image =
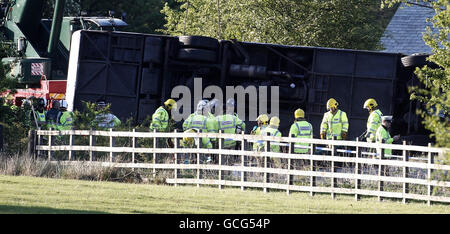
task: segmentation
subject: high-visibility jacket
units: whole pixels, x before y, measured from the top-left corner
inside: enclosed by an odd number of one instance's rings
[[[121,124],[121,122],[115,115],[110,113],[105,113],[107,114],[98,114],[95,119],[95,120],[98,124],[98,127],[101,128],[113,128]]]
[[[236,128],[239,126],[244,132],[245,128],[245,123],[235,115],[230,114],[227,114],[223,115],[217,116],[218,128],[220,130],[224,133],[231,134],[235,134],[236,132]],[[231,148],[235,146],[236,145],[236,141],[232,139],[224,139],[224,143],[223,148]]]
[[[308,122],[303,120],[304,121],[297,121],[292,124],[289,132],[289,136],[293,136],[297,138],[313,138],[313,129],[312,125]],[[306,153],[310,150],[307,148],[300,148],[303,147],[307,147],[311,144],[305,143],[295,143],[295,145],[294,152],[297,153]]]
[[[52,108],[46,112],[46,116],[47,128],[50,129],[50,128],[54,129],[58,129],[59,119],[61,115],[62,114],[60,110],[53,108]]]
[[[218,133],[219,131],[218,122],[215,116],[211,113],[208,114],[207,125],[207,131],[210,133]],[[214,142],[218,139],[214,138],[209,139],[213,142]]]
[[[383,115],[381,111],[378,109],[376,110],[371,112],[368,118],[367,122],[366,141],[369,142],[375,142],[376,134],[376,132],[381,124],[381,116]]]
[[[280,137],[282,136],[280,131],[276,128],[270,125],[260,132],[262,136],[275,136]],[[270,144],[270,151],[273,152],[280,152],[280,146],[276,144],[280,143],[271,141]],[[259,144],[259,149],[257,150],[263,151],[265,147],[265,141],[263,141],[263,142]]]
[[[253,135],[261,135],[261,133],[267,126],[268,125],[264,125],[260,126],[255,126],[255,130],[253,131],[252,132]],[[253,143],[253,150],[258,150],[258,145],[262,145],[263,143],[263,141],[262,140],[258,140],[258,141]]]
[[[183,130],[185,131],[189,129],[195,129],[199,130],[203,133],[207,133],[208,131],[208,127],[207,123],[208,117],[200,114],[194,113],[193,112],[183,123]],[[212,144],[209,138],[207,137],[203,137],[201,147],[204,148],[212,148]]]
[[[37,109],[35,112],[35,117],[39,127],[44,128],[46,127],[46,111],[44,110],[41,112],[40,113]]]
[[[61,116],[59,121],[59,125],[57,127],[58,130],[71,130],[72,128],[73,123],[73,119],[72,112],[68,111],[64,111]]]
[[[376,143],[381,143],[392,144],[392,143],[394,140],[390,135],[387,129],[382,125],[380,125],[376,132]],[[392,150],[390,149],[385,149],[384,152],[386,154],[392,155]],[[381,152],[378,152],[378,154],[381,154]]]
[[[168,126],[169,116],[168,112],[163,108],[165,107],[160,106],[154,113],[152,116],[152,121],[150,125],[150,131],[154,132],[155,128],[157,132],[164,132],[168,131]]]
[[[347,116],[345,112],[340,110],[337,110],[336,114],[334,116],[331,111],[326,112],[324,115],[321,123],[320,132],[326,132],[326,138],[331,140],[333,136],[335,136],[337,140],[341,140],[343,138],[341,136],[342,132],[348,132],[349,125]]]

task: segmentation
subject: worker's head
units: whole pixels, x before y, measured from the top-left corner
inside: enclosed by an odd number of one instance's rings
[[[226,112],[227,114],[231,114],[234,113],[235,105],[235,100],[233,98],[229,98],[226,103]]]
[[[202,100],[198,102],[196,111],[198,115],[199,114],[203,114],[204,111],[207,104],[207,101],[206,100]]]
[[[269,121],[269,117],[265,114],[262,114],[258,116],[256,120],[259,127],[260,126],[268,125]]]
[[[219,101],[218,99],[214,99],[209,102],[208,103],[208,108],[211,114],[217,115],[222,113],[221,112],[219,108]]]
[[[97,110],[101,110],[105,109],[107,105],[105,100],[104,99],[101,99],[97,100],[96,104],[96,108]]]
[[[175,100],[171,99],[167,99],[164,103],[165,108],[170,111],[170,110],[174,109],[174,111],[177,107],[177,104]]]
[[[387,128],[390,128],[391,126],[392,120],[392,116],[382,116],[382,125]]]
[[[337,109],[339,104],[338,103],[334,98],[330,98],[327,102],[327,110],[332,110],[330,111],[335,112]]]
[[[31,103],[29,99],[24,99],[22,102],[22,108],[31,108]]]
[[[43,98],[39,98],[37,101],[37,109],[40,111],[44,110],[46,106],[46,100]]]
[[[371,112],[377,108],[378,106],[378,105],[375,99],[371,98],[370,98],[366,100],[363,106],[363,108],[369,110],[367,111]]]
[[[64,100],[60,100],[59,103],[59,107],[61,111],[66,111],[68,106],[67,101],[63,99]]]
[[[53,100],[52,104],[52,108],[57,109],[57,111],[60,107],[60,102],[57,100]]]
[[[305,112],[301,109],[299,109],[301,108],[297,109],[294,113],[295,120],[304,119],[305,117]]]
[[[269,124],[272,128],[273,127],[278,128],[280,123],[280,119],[276,116],[272,116],[274,117],[271,117]]]

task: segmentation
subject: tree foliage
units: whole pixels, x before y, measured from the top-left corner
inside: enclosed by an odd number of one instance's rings
[[[256,0],[252,1],[240,0],[217,1],[205,0],[176,0],[180,4],[172,6],[166,3],[162,11],[167,22],[162,32],[173,35],[201,35],[224,39],[235,39],[243,41],[297,45],[358,49],[380,49],[379,40],[388,21],[385,13],[392,10],[382,10],[379,6],[379,0],[324,0],[305,1],[295,0]]]
[[[432,23],[432,28],[429,26],[423,34],[423,39],[426,44],[432,48],[432,55],[427,58],[428,61],[435,63],[439,67],[435,68],[427,66],[420,68],[416,68],[415,73],[419,80],[423,83],[423,87],[410,87],[411,100],[417,100],[424,104],[425,109],[418,112],[424,119],[424,126],[432,132],[432,137],[435,137],[438,146],[446,147],[450,147],[450,125],[449,121],[450,101],[450,43],[448,38],[450,31],[450,12],[449,8],[450,4],[449,0],[436,0],[432,1],[428,0],[422,1],[387,0],[383,2],[384,6],[389,7],[396,3],[403,2],[410,4],[414,4],[426,7],[432,7],[435,12],[434,16],[427,20]]]

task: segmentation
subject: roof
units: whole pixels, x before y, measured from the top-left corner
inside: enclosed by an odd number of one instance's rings
[[[407,55],[415,53],[432,53],[431,49],[423,40],[423,32],[425,32],[427,26],[431,26],[433,25],[425,20],[434,16],[435,11],[431,8],[415,5],[407,6],[402,2],[388,25],[382,38],[381,37],[381,42],[384,47],[383,52],[400,53]]]

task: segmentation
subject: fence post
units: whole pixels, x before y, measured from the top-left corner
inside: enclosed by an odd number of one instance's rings
[[[156,176],[156,155],[157,143],[158,142],[156,141],[160,139],[157,139],[156,134],[153,138],[153,150],[154,148],[153,155],[153,161],[152,159],[153,166],[152,175],[153,173],[153,178],[157,177]],[[156,129],[155,128],[153,132],[154,134],[155,132],[156,133]]]
[[[29,157],[37,158],[36,157],[36,131],[32,129],[30,131],[29,129],[28,136],[29,141],[28,144],[28,153]]]
[[[37,128],[36,132],[37,136],[37,141],[36,145],[41,145],[42,141],[41,142],[42,138],[41,140],[41,134],[38,134],[38,131],[42,129],[38,128]],[[41,154],[40,155],[41,151],[42,150],[36,150],[36,155],[38,158]]]
[[[197,187],[200,187],[200,154],[198,150],[197,157],[197,178],[198,184],[197,182]],[[202,140],[199,136],[198,139],[197,149],[200,150],[200,145],[202,141]]]
[[[428,151],[428,162],[427,177],[428,181],[427,190],[428,199],[427,201],[427,205],[431,206],[431,198],[433,191],[433,186],[430,184],[432,180],[432,175],[433,171],[431,168],[434,163],[434,158],[429,148]],[[431,147],[431,143],[428,143],[428,147],[430,148]]]
[[[132,162],[134,165],[135,161],[135,150],[134,150],[136,147],[136,138],[135,136],[136,132],[134,127],[132,133],[133,133],[132,142],[132,146],[133,150],[132,155]],[[134,171],[135,168],[133,166],[132,170]]]
[[[269,182],[269,179],[267,171],[268,165],[268,157],[266,154],[264,157],[264,186],[263,190],[265,194],[266,193],[268,192],[268,187],[267,189],[266,183]],[[270,145],[270,141],[266,141],[265,150],[266,153],[269,152]]]
[[[219,152],[218,158],[219,162],[219,170],[218,174],[219,180],[219,189],[222,189],[223,187],[221,183],[222,179],[223,181],[222,169],[223,168],[221,168],[223,164],[222,159],[222,154],[220,153],[222,149],[223,141],[222,134],[222,130],[219,130],[218,146]]]
[[[48,153],[48,161],[51,161],[51,151],[52,141],[52,137],[51,133],[49,133],[48,138],[48,144],[49,148]],[[52,131],[52,129],[51,127],[49,131]]]
[[[313,173],[315,171],[314,164],[314,145],[315,144],[311,143],[310,154],[310,171]],[[316,185],[316,177],[312,175],[311,174],[310,181],[310,196],[314,196],[314,194],[313,190]]]
[[[243,130],[241,134],[242,135],[241,148],[242,154],[241,159],[241,163],[242,169],[246,166],[245,159],[245,142],[246,142],[244,138],[245,137],[244,132]],[[246,180],[246,172],[243,170],[242,170],[241,173],[241,189],[243,192],[245,188],[244,185],[243,185]]]
[[[290,188],[289,190],[291,183],[292,185],[292,177],[290,173],[291,167],[291,159],[289,156],[288,161],[288,173],[286,179],[287,187],[286,191],[287,195],[290,195]],[[290,141],[289,144],[288,153],[289,151],[288,155],[291,156],[293,152],[294,148],[294,143]],[[291,139],[291,136],[289,136],[289,139]]]
[[[72,149],[73,143],[73,131],[72,129],[69,133],[69,151],[68,160],[71,161],[72,159],[73,153]]]
[[[334,160],[336,156],[336,152],[337,153],[335,145],[336,141],[335,142],[333,137],[332,149],[331,154],[332,159],[331,162],[331,171],[332,175],[331,180],[331,190],[332,188],[331,197],[333,199],[335,199],[336,194],[334,193],[334,189],[336,186],[337,179],[334,177],[334,173],[336,172],[335,168],[335,164]]]
[[[113,142],[112,132],[112,128],[111,127],[109,131],[110,135],[109,133],[110,147],[110,162],[114,161],[113,160],[113,150],[112,150],[114,145]]]
[[[409,183],[403,182],[403,196],[402,201],[403,203],[407,203],[407,199],[405,197],[406,194],[409,193]],[[403,145],[404,147],[402,155],[403,156],[403,160],[405,163],[409,161],[409,157],[406,152],[405,145],[406,147],[406,141],[403,141]],[[408,179],[409,170],[408,166],[405,165],[403,168],[403,178],[405,181],[407,177]]]
[[[93,153],[94,155],[92,148],[94,144],[95,146],[95,137],[93,135],[92,128],[89,133],[89,147],[90,145],[89,150],[89,161],[92,161],[93,159]]]
[[[179,147],[178,144],[178,140],[175,136],[174,139],[174,150],[175,148],[174,161],[175,167],[174,172],[174,176],[175,182],[174,186],[177,187],[178,170],[178,155],[177,151]],[[177,133],[177,129],[175,129],[174,131],[175,135]]]
[[[381,148],[380,152],[380,156],[379,161],[380,162],[378,166],[378,174],[379,178],[378,185],[378,201],[382,201],[382,197],[380,193],[383,191],[384,191],[384,182],[382,177],[384,176],[383,171],[384,173],[384,165],[381,164],[384,162],[381,162],[385,159],[385,155],[384,148]]]
[[[359,199],[358,189],[359,191],[361,187],[361,181],[362,180],[358,179],[358,175],[361,174],[360,171],[360,164],[358,161],[356,162],[355,163],[355,174],[357,178],[355,180],[355,200],[358,201]],[[359,146],[360,145],[356,146],[356,160],[358,160],[361,158],[361,151]],[[356,138],[356,142],[359,143],[359,138]]]

